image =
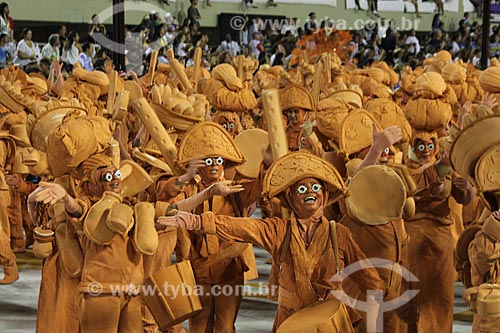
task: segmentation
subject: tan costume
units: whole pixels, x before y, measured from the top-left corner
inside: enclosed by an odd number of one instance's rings
[[[465,175],[469,181],[473,183],[482,202],[487,209],[492,212],[484,221],[481,227],[471,226],[467,229],[470,238],[474,237],[468,247],[468,260],[470,264],[470,272],[464,272],[465,277],[470,274],[470,283],[473,287],[465,291],[464,296],[474,314],[473,326],[472,331],[476,333],[491,332],[499,332],[500,321],[495,312],[498,307],[497,290],[499,282],[499,260],[498,255],[500,236],[500,217],[498,213],[500,184],[495,176],[498,172],[498,165],[496,161],[499,155],[498,133],[496,129],[500,126],[498,110],[491,110],[484,105],[480,105],[475,114],[468,114],[464,116],[462,129],[453,126],[450,130],[450,136],[446,139],[450,153],[450,160],[454,169],[461,174]],[[462,260],[465,242],[461,247],[457,246],[457,252],[462,254]],[[469,268],[465,262],[464,269]],[[490,70],[485,77],[491,75]]]
[[[0,172],[0,261],[3,266],[5,276],[4,280],[0,280],[0,284],[7,283],[11,283],[18,279],[18,272],[16,262],[16,258],[10,246],[10,231],[8,211],[8,206],[10,202],[9,187],[5,182],[5,178],[3,172]],[[3,138],[0,141],[0,165],[4,167],[9,159],[10,161],[14,150],[14,144],[11,139]]]
[[[299,310],[323,298],[332,298],[330,291],[341,288],[340,283],[331,281],[337,271],[335,264],[334,247],[329,236],[329,222],[323,216],[315,217],[311,230],[304,230],[300,218],[292,214],[290,219],[274,218],[263,219],[239,218],[224,216],[217,216],[210,211],[200,216],[186,214],[194,221],[192,228],[199,228],[209,235],[215,235],[222,240],[230,242],[251,242],[272,254],[275,265],[280,262],[281,252],[287,232],[290,238],[288,250],[282,262],[277,282],[279,283],[278,300],[279,304],[272,332],[286,319]],[[340,176],[332,167],[315,156],[308,153],[291,153],[274,163],[266,175],[264,191],[268,197],[280,196],[284,205],[291,200],[285,198],[285,192],[289,192],[289,187],[298,180],[310,177],[323,181],[328,192],[335,198],[341,193],[343,185]],[[349,231],[342,226],[337,226],[337,243],[340,256],[339,269],[357,261],[365,259],[364,255],[357,245]],[[364,289],[384,290],[385,286],[375,270],[370,268],[358,274],[353,274],[352,278]],[[360,318],[352,311],[350,320],[354,323]],[[352,332],[352,328],[346,328],[342,332]]]
[[[242,246],[220,241],[213,235],[205,235],[198,232],[190,232],[189,237],[191,245],[189,256],[191,260],[197,283],[207,292],[215,286],[221,287],[228,286],[235,287],[243,284],[245,271],[251,271],[256,272],[255,259],[248,245]],[[207,157],[221,157],[226,160],[225,167],[239,164],[243,161],[243,157],[225,129],[214,123],[205,122],[197,125],[186,133],[180,145],[178,154],[179,164],[184,165],[197,156],[201,155]],[[190,331],[197,332],[234,332],[234,324],[243,295],[214,295],[210,294],[200,296],[203,307],[203,311],[190,319]],[[249,190],[225,197],[216,196],[194,209],[198,214],[209,211],[230,216],[247,216],[249,206],[257,200],[261,191],[261,178],[250,184],[246,184]],[[177,186],[177,192],[170,193],[178,199],[187,198],[205,189],[205,185],[201,181],[197,184],[193,183],[181,187]],[[169,182],[174,183],[178,178],[171,178]],[[222,176],[219,181],[225,180]],[[185,196],[179,195],[182,191]]]
[[[290,85],[280,91],[280,102],[282,110],[287,119],[287,126],[286,131],[289,151],[295,151],[299,150],[300,146],[302,127],[307,117],[306,115],[308,111],[312,111],[316,108],[311,93],[304,87],[296,85]],[[293,110],[298,113],[293,120],[290,115],[289,112]]]
[[[453,314],[455,273],[453,267],[453,255],[454,247],[451,226],[453,222],[451,215],[449,200],[451,195],[458,203],[465,204],[470,203],[473,194],[471,188],[460,186],[456,179],[460,178],[451,173],[447,173],[443,176],[439,175],[440,170],[432,163],[423,166],[411,159],[407,165],[414,179],[418,189],[415,195],[416,211],[414,216],[406,220],[406,226],[410,239],[410,271],[417,276],[420,292],[413,301],[412,313],[409,325],[416,325],[419,331],[426,332],[451,332],[452,328]],[[438,194],[434,195],[435,185],[443,183],[445,189]],[[430,136],[421,132],[420,136],[425,135]],[[440,269],[428,269],[431,267]]]
[[[406,232],[401,214],[406,203],[406,195],[407,191],[404,184],[396,173],[388,167],[379,165],[372,165],[357,171],[349,183],[348,187],[350,194],[346,199],[347,214],[343,217],[340,223],[348,227],[352,233],[354,239],[369,259],[380,258],[390,261],[392,263],[376,269],[384,281],[387,289],[397,296],[401,294],[402,279],[400,266],[408,264],[408,248],[409,238]],[[396,311],[384,312],[384,332],[399,332],[400,321]],[[360,292],[359,287],[353,284],[348,278],[343,285],[355,299],[360,299]],[[366,332],[367,328],[363,323],[358,328],[358,332]]]

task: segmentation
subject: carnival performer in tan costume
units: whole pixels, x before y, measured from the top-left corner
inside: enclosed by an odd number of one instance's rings
[[[479,195],[482,202],[491,213],[479,227],[475,228],[471,226],[469,230],[476,234],[468,246],[468,258],[470,262],[470,272],[463,272],[470,277],[470,283],[473,287],[464,291],[464,297],[471,307],[474,313],[472,333],[498,332],[500,323],[498,312],[500,302],[498,298],[498,290],[500,283],[500,262],[499,255],[500,229],[500,215],[499,211],[500,203],[500,183],[497,176],[499,167],[497,162],[500,155],[500,151],[498,143],[500,123],[500,117],[495,103],[479,105],[475,113],[462,114],[459,118],[458,125],[451,128],[446,147],[450,152],[450,159],[453,169],[466,177],[473,184]],[[463,251],[457,244],[457,252]]]
[[[379,132],[374,126],[373,133],[373,143],[366,157],[354,173],[349,185],[351,194],[346,199],[346,213],[340,222],[351,230],[354,239],[368,258],[382,258],[391,262],[392,266],[377,269],[380,276],[384,281],[386,285],[395,295],[400,295],[402,282],[401,265],[408,264],[408,239],[401,213],[406,203],[406,189],[398,174],[388,167],[379,166],[375,168],[371,165],[386,163],[387,155],[381,158],[385,151],[402,138],[402,131],[396,125]],[[400,321],[395,311],[384,313],[384,332],[400,332]],[[358,332],[366,332],[366,325],[362,324],[358,328]],[[348,284],[343,283],[346,289],[352,288],[359,289]],[[378,208],[374,210],[365,209],[365,206]],[[353,296],[359,299],[359,294]],[[359,292],[358,289],[351,292]]]
[[[251,242],[271,253],[275,262],[280,263],[278,300],[279,304],[274,325],[273,332],[289,317],[297,311],[322,299],[332,298],[330,291],[342,288],[338,282],[331,282],[338,269],[366,258],[347,229],[342,226],[337,226],[337,240],[330,240],[330,224],[322,215],[323,207],[329,200],[338,198],[344,190],[344,185],[337,171],[330,165],[319,158],[308,153],[297,152],[286,155],[271,166],[264,180],[264,192],[267,198],[276,197],[280,198],[282,204],[292,210],[291,219],[277,218],[259,219],[218,216],[211,212],[205,212],[201,216],[177,211],[176,216],[159,218],[158,222],[168,225],[177,226],[216,236],[223,240],[230,242]],[[367,269],[353,277],[363,289],[385,290],[384,283],[374,269]],[[352,323],[356,322],[359,318],[348,316],[345,307],[341,304],[342,319],[327,322],[328,332],[353,332]],[[339,261],[336,266],[335,245],[338,245]],[[288,246],[285,252],[282,246]]]
[[[4,278],[0,280],[0,284],[11,284],[19,278],[15,255],[10,246],[9,219],[7,207],[10,201],[9,188],[5,180],[4,172],[0,172],[0,262],[3,266]],[[7,161],[12,159],[15,148],[15,144],[13,140],[6,137],[0,137],[0,166],[5,167],[7,163]]]
[[[286,132],[288,140],[288,147],[290,151],[296,151],[300,149],[302,133],[304,123],[307,117],[307,112],[313,111],[315,108],[313,99],[310,92],[304,87],[296,85],[291,85],[279,91],[280,93],[280,102],[283,113],[286,118],[287,122]]]
[[[435,130],[445,126],[451,120],[452,112],[446,93],[447,87],[443,79],[438,73],[429,72],[417,78],[415,96],[410,99],[404,109],[406,115],[414,130],[410,142],[410,149],[407,164],[418,188],[414,196],[416,205],[415,215],[411,218],[406,219],[406,226],[410,239],[410,270],[419,280],[419,293],[412,302],[409,326],[415,326],[421,332],[451,332],[453,319],[454,287],[455,274],[453,263],[454,244],[451,230],[453,222],[449,201],[451,196],[459,203],[466,205],[472,201],[473,189],[464,178],[458,177],[453,173],[445,156],[438,161],[438,136]]]
[[[225,129],[213,122],[203,122],[191,128],[185,135],[179,147],[178,160],[180,165],[198,169],[199,179],[198,183],[191,181],[182,177],[173,177],[169,179],[170,195],[178,196],[176,200],[189,197],[218,182],[224,181],[224,168],[243,163],[243,157]],[[234,287],[243,284],[244,272],[256,274],[255,260],[248,244],[230,244],[223,241],[219,241],[215,235],[206,235],[196,232],[192,232],[188,234],[191,241],[190,257],[197,281],[208,293],[214,285]],[[200,295],[204,310],[190,320],[190,331],[197,332],[234,332],[234,324],[242,298],[242,294],[234,294],[226,296]],[[196,208],[196,212],[200,213],[211,211],[232,216],[247,216],[250,205],[258,199],[261,191],[261,178],[254,182],[243,184],[245,191],[224,197],[216,196],[209,200],[201,202]]]

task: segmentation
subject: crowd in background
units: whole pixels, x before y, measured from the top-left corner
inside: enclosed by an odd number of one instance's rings
[[[260,64],[279,65],[287,67],[292,53],[301,38],[322,31],[328,34],[334,27],[333,21],[327,19],[318,21],[315,13],[309,13],[306,23],[300,24],[298,18],[289,18],[278,29],[261,19],[250,19],[245,16],[246,21],[241,30],[234,34],[227,34],[218,45],[211,42],[208,35],[200,27],[201,15],[197,7],[199,0],[190,0],[191,4],[187,11],[186,18],[180,23],[176,17],[167,12],[163,17],[157,12],[152,12],[144,17],[137,26],[127,27],[126,35],[127,55],[126,59],[127,67],[140,75],[145,71],[152,50],[159,49],[159,63],[169,63],[165,53],[169,49],[173,49],[177,58],[188,66],[193,62],[194,50],[197,46],[202,47],[204,66],[210,69],[217,64],[231,62],[233,56],[244,54],[258,59]],[[477,22],[471,20],[469,13],[465,13],[455,31],[447,30],[440,14],[435,14],[429,32],[425,33],[413,31],[398,31],[393,20],[380,18],[373,24],[367,25],[361,30],[351,32],[352,38],[348,46],[349,59],[359,67],[365,67],[378,60],[384,60],[398,71],[408,65],[414,68],[422,64],[424,60],[441,50],[448,50],[454,58],[478,67],[481,54],[482,26]],[[103,69],[112,66],[109,50],[93,38],[98,33],[108,35],[106,28],[100,21],[97,15],[92,16],[87,35],[82,37],[75,31],[69,31],[65,25],[60,25],[58,29],[40,44],[32,40],[33,33],[29,28],[15,27],[9,10],[8,3],[0,3],[0,68],[13,63],[29,71],[39,71],[48,76],[50,66],[54,59],[64,63],[63,72],[70,73],[73,65],[79,61],[86,70]],[[490,39],[490,57],[500,57],[500,27],[496,25],[491,28]]]

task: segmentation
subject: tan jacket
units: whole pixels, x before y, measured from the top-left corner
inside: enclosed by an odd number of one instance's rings
[[[84,211],[80,218],[70,218],[70,220],[75,226],[75,230],[80,230],[79,235],[80,244],[82,248],[84,256],[84,262],[83,271],[79,286],[79,291],[83,293],[88,293],[95,292],[95,286],[99,285],[103,294],[108,294],[114,292],[130,292],[135,294],[138,291],[144,280],[143,255],[134,248],[133,241],[128,235],[122,235],[116,234],[110,245],[98,245],[90,240],[81,232],[85,218],[90,207],[90,202],[86,197],[78,200]]]
[[[241,244],[236,245],[221,241],[214,235],[207,235],[194,231],[189,232],[184,231],[184,235],[178,233],[178,239],[189,238],[191,246],[189,253],[196,279],[198,284],[215,284],[233,280],[240,274],[247,272],[252,275],[256,274],[257,270],[255,258],[251,250]],[[220,215],[235,216],[246,215],[249,206],[259,198],[262,188],[261,184],[264,171],[255,182],[244,184],[245,191],[224,197],[216,196],[196,208],[195,212],[199,214],[210,211]],[[163,186],[164,192],[176,197],[176,201],[184,199],[204,190],[204,186],[200,183],[191,183],[180,189],[174,184],[177,178],[171,177]],[[183,244],[181,251],[185,253],[186,248]]]
[[[227,242],[249,242],[266,250],[272,255],[273,261],[278,262],[281,254],[281,249],[287,228],[287,224],[292,223],[292,230],[290,246],[282,264],[279,276],[279,294],[278,298],[279,306],[275,321],[276,328],[288,317],[296,311],[315,302],[320,298],[327,298],[331,297],[328,291],[341,289],[341,283],[331,280],[337,273],[334,252],[329,235],[329,222],[324,218],[320,221],[310,245],[306,248],[298,231],[294,217],[290,220],[279,218],[258,219],[248,218],[237,218],[226,216],[217,216],[211,212],[202,214],[202,229],[204,233],[217,235],[221,239]],[[340,224],[337,231],[340,265],[339,269],[366,258],[354,240],[349,230]],[[351,278],[365,290],[385,290],[385,285],[375,269],[371,268],[352,274]],[[311,284],[315,294],[310,296],[304,286]],[[358,318],[350,317],[354,323]]]
[[[469,257],[471,265],[471,281],[474,286],[478,286],[484,283],[491,283],[500,284],[500,222],[490,215],[486,220],[483,226],[483,230],[477,233],[475,239],[469,244]],[[500,332],[500,318],[486,317],[475,314],[473,324],[473,333],[477,333],[490,332],[495,333]]]

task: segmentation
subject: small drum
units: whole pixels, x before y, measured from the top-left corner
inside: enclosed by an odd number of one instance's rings
[[[265,151],[269,144],[268,133],[261,129],[249,129],[240,133],[235,139],[236,144],[242,153],[245,159],[244,163],[235,167],[236,171],[246,178],[253,179],[257,178],[259,176],[260,166],[263,160]]]
[[[143,293],[143,298],[159,327],[163,331],[167,331],[172,326],[182,322],[200,312],[202,309],[201,301],[197,292],[195,278],[190,261],[186,260],[171,266],[161,269],[153,274],[145,280],[145,286],[144,290],[149,294]]]
[[[283,322],[277,329],[277,333],[347,333],[354,332],[351,322],[344,304],[334,298],[328,300],[315,303],[298,311]]]

